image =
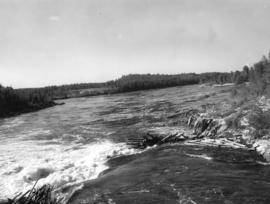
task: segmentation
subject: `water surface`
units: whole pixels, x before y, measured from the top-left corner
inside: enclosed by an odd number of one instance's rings
[[[186,86],[165,89],[133,92],[131,93],[64,100],[65,104],[40,111],[6,119],[0,120],[0,197],[5,198],[30,188],[38,178],[38,185],[49,183],[55,186],[59,195],[67,198],[75,192],[70,202],[75,203],[113,203],[185,203],[270,203],[270,197],[267,193],[270,187],[269,167],[257,163],[253,153],[244,151],[191,146],[178,145],[167,145],[150,149],[142,152],[127,145],[130,140],[140,139],[149,129],[158,127],[162,129],[170,125],[182,131],[183,127],[170,123],[167,117],[172,114],[185,109],[197,108],[204,104],[213,103],[224,103],[231,95],[223,87],[197,86]],[[100,177],[96,179],[100,173]]]

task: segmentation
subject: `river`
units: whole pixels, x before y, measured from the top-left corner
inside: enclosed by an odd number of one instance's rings
[[[121,94],[83,98],[78,98],[63,100],[66,104],[35,112],[0,120],[0,199],[11,197],[32,187],[37,179],[39,186],[48,183],[55,187],[57,195],[72,203],[200,203],[270,203],[270,166],[259,164],[251,151],[199,146],[189,146],[180,143],[151,148],[144,150],[137,150],[127,144],[129,140],[139,139],[149,129],[171,126],[182,129],[176,125],[169,124],[167,117],[177,111],[185,109],[197,108],[204,104],[213,102],[220,103],[229,99],[230,95],[226,87],[198,86],[187,86],[163,89],[143,91]]]

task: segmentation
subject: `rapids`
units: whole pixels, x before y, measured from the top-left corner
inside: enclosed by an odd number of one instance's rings
[[[204,104],[223,102],[229,98],[228,87],[192,86],[186,86],[163,89],[143,91],[121,94],[84,98],[64,99],[65,105],[50,108],[35,112],[0,120],[0,200],[11,197],[32,187],[37,179],[39,186],[48,183],[54,185],[57,195],[72,203],[189,203],[270,203],[270,197],[267,193],[270,189],[270,167],[255,160],[253,154],[243,150],[223,149],[212,147],[181,144],[150,148],[142,152],[129,146],[128,141],[134,139],[140,139],[144,132],[153,127],[162,128],[173,124],[168,124],[168,116],[182,109],[196,108]]]

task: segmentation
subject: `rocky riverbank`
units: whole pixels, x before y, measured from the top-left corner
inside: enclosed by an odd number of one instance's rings
[[[182,128],[174,127],[154,128],[143,135],[143,139],[138,141],[132,142],[130,144],[142,149],[150,146],[161,145],[167,143],[185,142],[187,144],[203,145],[238,148],[242,148],[256,151],[260,155],[264,158],[266,162],[270,162],[270,138],[267,134],[269,133],[269,129],[259,129],[253,123],[261,123],[265,116],[270,109],[270,101],[264,97],[261,97],[256,100],[242,106],[234,107],[230,104],[210,104],[202,105],[203,109],[194,109],[186,110],[168,116],[169,123],[177,124]]]
[[[49,102],[42,104],[37,105],[33,105],[30,107],[25,108],[18,111],[9,111],[1,112],[0,116],[0,120],[2,118],[5,118],[17,116],[21,114],[29,113],[37,111],[59,105],[64,105],[64,103],[63,102],[59,103],[53,101],[49,101]]]

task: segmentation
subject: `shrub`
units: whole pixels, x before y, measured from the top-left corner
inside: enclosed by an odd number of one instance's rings
[[[261,108],[257,108],[252,111],[252,112],[249,116],[249,124],[253,127],[258,130],[267,129],[269,129],[270,127],[270,112],[269,110],[264,112]]]
[[[241,128],[241,124],[240,122],[242,117],[242,113],[241,112],[237,112],[237,113],[232,114],[229,116],[225,118],[226,125],[231,128],[236,129],[237,129]]]
[[[265,135],[270,133],[270,111],[263,111],[261,108],[257,107],[253,109],[251,114],[248,117],[249,125],[255,129],[254,134],[253,134],[255,138],[260,138]]]

